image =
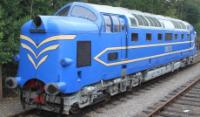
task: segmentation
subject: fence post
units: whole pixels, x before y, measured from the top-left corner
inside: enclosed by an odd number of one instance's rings
[[[2,84],[3,86],[2,81],[3,81],[2,74],[2,65],[0,63],[0,101],[3,97],[3,87]]]

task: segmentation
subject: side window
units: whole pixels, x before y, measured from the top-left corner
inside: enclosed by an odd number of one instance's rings
[[[103,15],[104,20],[105,24],[105,32],[112,32],[112,22],[110,16],[106,15]]]
[[[131,36],[131,40],[134,41],[138,41],[138,33],[132,33]]]
[[[113,32],[120,32],[120,22],[118,17],[116,16],[111,16],[113,24]]]
[[[124,19],[120,17],[119,19],[120,21],[120,30],[123,31],[126,29],[126,25]]]
[[[190,40],[190,34],[187,34],[187,39]]]
[[[97,17],[96,16],[93,12],[86,8],[79,6],[75,6],[72,10],[71,15],[75,17],[78,17],[91,20],[92,21],[96,21]]]
[[[64,8],[55,15],[59,16],[67,16],[69,12],[70,8],[70,6],[69,6],[65,8]]]
[[[152,39],[152,34],[151,33],[147,33],[146,36],[146,40],[151,41]]]
[[[166,33],[165,36],[165,40],[172,40],[172,33]]]
[[[184,39],[184,34],[181,34],[181,39]]]
[[[130,18],[131,26],[135,27],[136,26],[137,26],[136,20],[134,18]]]
[[[150,17],[146,16],[146,17],[149,21],[150,22],[150,26],[154,26],[154,22],[153,21]]]
[[[158,40],[162,40],[163,36],[160,32],[158,35]]]
[[[178,34],[175,34],[174,37],[175,40],[179,39],[178,38]]]
[[[144,16],[139,16],[142,17],[143,21],[145,26],[149,26],[148,22]]]
[[[142,17],[137,16],[139,15],[133,14],[137,20],[139,24],[140,25],[144,25],[143,19],[140,18]]]
[[[111,61],[119,59],[118,58],[118,53],[116,52],[111,52],[113,53],[109,53],[108,56],[108,60]]]
[[[155,22],[156,22],[156,26],[159,27],[161,27],[162,26],[158,19],[154,18]]]

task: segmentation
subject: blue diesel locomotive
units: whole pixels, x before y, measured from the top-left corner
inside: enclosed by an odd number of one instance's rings
[[[184,21],[163,16],[117,7],[78,2],[74,2],[66,5],[59,10],[52,16],[38,16],[24,24],[21,30],[20,41],[21,45],[19,55],[19,65],[17,77],[6,79],[6,85],[11,88],[19,87],[21,90],[21,100],[23,107],[29,106],[57,112],[62,112],[68,114],[69,112],[73,113],[82,108],[122,92],[137,86],[142,83],[183,67],[192,63],[196,55],[196,47],[195,45],[196,33],[192,25]]]

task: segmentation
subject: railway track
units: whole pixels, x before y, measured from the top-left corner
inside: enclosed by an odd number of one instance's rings
[[[200,117],[200,77],[199,75],[196,79],[188,82],[186,84],[179,88],[175,90],[167,97],[159,103],[154,105],[155,106],[151,107],[146,111],[143,111],[146,113],[146,117]]]

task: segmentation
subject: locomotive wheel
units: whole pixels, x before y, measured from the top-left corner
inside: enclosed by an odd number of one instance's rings
[[[71,115],[72,114],[76,114],[80,112],[80,109],[78,104],[76,103],[74,104],[73,104],[70,110]]]
[[[41,110],[36,110],[36,115],[38,115],[38,116],[42,114]]]
[[[110,101],[111,99],[111,95],[107,92],[104,93],[105,97],[104,102],[106,103]]]
[[[64,101],[62,97],[60,99],[60,108],[58,117],[62,117],[63,112],[64,108]]]

